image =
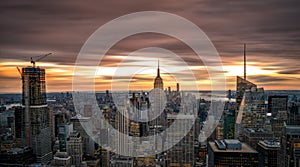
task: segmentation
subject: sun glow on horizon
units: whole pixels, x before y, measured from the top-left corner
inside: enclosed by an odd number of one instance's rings
[[[129,82],[130,89],[142,90],[140,89],[150,90],[153,86],[153,81],[156,75],[157,64],[153,58],[153,62],[147,64],[150,65],[142,69],[144,70],[137,71],[142,68],[135,62],[134,64],[127,63],[125,67],[107,67],[103,66],[99,67],[92,67],[91,70],[96,70],[93,76],[87,76],[82,72],[82,77],[95,77],[95,89],[100,91],[112,88],[111,87],[113,77],[115,83],[124,83],[124,81]],[[64,65],[48,62],[38,62],[37,66],[46,69],[46,73],[47,91],[51,92],[58,91],[72,91],[72,84],[74,73],[74,65]],[[269,83],[259,82],[253,80],[251,81],[263,86],[267,89],[299,89],[295,83],[300,77],[300,74],[280,74],[276,68],[271,68],[263,66],[260,64],[250,63],[247,67],[247,76],[270,76],[277,80],[273,82],[269,80]],[[176,75],[180,75],[183,79],[186,85],[192,80],[184,77],[187,72],[192,72],[196,75],[201,77],[197,79],[196,83],[201,90],[206,90],[210,89],[211,83],[204,66],[189,66],[190,71],[183,70],[180,66],[169,66],[162,62],[160,68],[162,77],[164,80],[164,85],[166,89],[169,85],[173,89],[177,81],[175,77]],[[0,92],[17,92],[21,93],[21,84],[20,75],[16,69],[17,65],[20,68],[32,65],[28,62],[8,61],[6,62],[0,62],[1,85]],[[235,76],[243,76],[243,65],[234,64],[232,65],[223,66],[224,74],[227,80],[226,84],[228,89],[235,89]],[[292,82],[281,81],[280,78],[290,79]],[[132,76],[128,75],[130,70],[133,74]],[[82,82],[84,85],[84,78]]]

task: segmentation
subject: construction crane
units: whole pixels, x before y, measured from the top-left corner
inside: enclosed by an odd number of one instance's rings
[[[20,73],[21,78],[22,80],[22,73],[19,67],[18,66],[16,67],[19,73]]]
[[[35,63],[44,58],[52,54],[53,53],[50,53],[40,56],[35,60],[33,60],[32,56],[31,59],[31,64],[32,62],[34,69],[35,67]]]

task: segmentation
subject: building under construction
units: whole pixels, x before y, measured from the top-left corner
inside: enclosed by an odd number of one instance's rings
[[[24,123],[25,127],[23,133],[23,144],[33,147],[33,152],[36,156],[37,162],[46,164],[45,163],[49,162],[52,158],[51,144],[50,123],[50,112],[47,105],[46,100],[45,72],[45,70],[38,67],[33,66],[33,67],[22,68],[21,77],[22,75],[22,103],[25,108],[24,117]]]

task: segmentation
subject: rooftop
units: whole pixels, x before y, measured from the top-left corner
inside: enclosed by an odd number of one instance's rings
[[[300,134],[300,126],[294,125],[286,125],[285,127],[287,135],[288,134],[294,135],[292,134],[296,135]]]
[[[225,152],[226,154],[226,152],[230,153],[228,152],[233,153],[256,153],[258,152],[246,144],[241,142],[237,141],[240,143],[241,143],[242,147],[240,150],[224,149],[219,149],[217,145],[216,146],[215,142],[210,141],[209,144],[209,145],[213,151],[214,152]],[[236,141],[228,141],[231,142],[236,143]]]
[[[266,149],[273,149],[273,148],[277,149],[278,148],[279,150],[280,146],[280,142],[273,141],[267,140],[263,140],[265,141],[261,141],[257,144],[259,145]]]
[[[242,143],[238,140],[233,140],[235,139],[229,140],[231,139],[226,139],[223,141],[227,144],[238,144]]]

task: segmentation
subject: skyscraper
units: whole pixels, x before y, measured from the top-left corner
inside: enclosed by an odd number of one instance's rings
[[[25,136],[24,127],[25,129],[24,122],[24,108],[20,106],[21,107],[17,107],[13,108],[15,109],[15,137],[19,139],[25,139],[25,138],[24,134]]]
[[[157,88],[163,90],[163,80],[160,75],[159,60],[158,61],[157,75],[154,81],[154,89]]]
[[[262,167],[277,167],[277,161],[280,161],[280,159],[278,159],[278,155],[280,150],[280,143],[278,142],[266,140],[259,142],[257,147],[256,150],[258,151],[259,155],[259,166]]]
[[[85,125],[92,120],[91,119],[90,117],[84,117],[79,114],[77,114],[77,115],[71,118],[70,120],[73,125],[73,129],[79,133],[82,139],[83,147],[83,154],[85,155],[92,156],[93,158],[94,154],[95,147],[95,143],[92,138],[89,134],[88,134],[83,125]]]
[[[237,75],[236,92],[236,99],[237,107],[238,109],[241,103],[244,95],[244,94],[246,90],[250,90],[253,86],[253,88],[257,88],[257,85],[256,85],[249,81],[245,79],[238,76]]]
[[[164,110],[166,103],[165,105],[164,98],[165,95],[163,89],[163,80],[160,75],[159,60],[158,61],[157,75],[156,78],[154,80],[154,87],[153,94],[153,98],[150,98],[150,104],[153,106],[148,114],[148,117],[151,119],[157,117],[155,120],[150,122],[150,125],[154,126],[155,131],[159,131],[163,129],[166,123],[166,115],[163,110]],[[158,115],[159,114],[161,115]]]
[[[167,134],[166,139],[166,143],[169,144],[174,144],[174,146],[167,151],[167,166],[193,166],[194,160],[194,140],[195,142],[194,131],[195,131],[194,126],[190,129],[188,133],[182,138],[182,132],[186,129],[189,122],[194,121],[194,117],[193,115],[185,114],[177,114],[179,115],[172,114],[168,114],[167,121],[170,124],[174,123],[175,119],[178,125],[179,128],[174,131],[171,131]]]
[[[252,87],[251,90],[246,90],[243,99],[240,105],[239,111],[236,119],[235,130],[235,138],[244,141],[243,137],[244,131],[247,128],[254,128],[252,129],[260,128],[264,128],[265,126],[266,115],[265,106],[264,92],[263,88],[256,89],[255,87]]]
[[[279,164],[278,166],[297,167],[299,167],[300,165],[300,126],[294,125],[285,125],[283,131],[283,135],[281,139],[281,147],[279,159],[280,159]]]
[[[238,109],[242,101],[244,93],[245,93],[245,90],[251,89],[253,87],[257,88],[256,87],[256,85],[250,82],[245,78],[247,78],[246,71],[246,66],[247,68],[246,61],[247,63],[246,58],[246,44],[244,44],[244,77],[242,78],[238,76],[237,75],[236,94],[236,99],[237,107]]]
[[[73,131],[73,124],[67,123],[69,124],[61,124],[58,129],[59,129],[58,132],[59,148],[60,151],[62,152],[66,152],[66,147],[67,139],[72,131]]]
[[[272,113],[272,117],[277,117],[278,112],[281,111],[287,111],[288,101],[288,96],[269,96],[268,99],[268,113]]]
[[[79,133],[75,131],[73,131],[70,135],[69,140],[67,142],[67,152],[71,157],[71,165],[80,166],[82,165],[83,147],[82,139]]]
[[[33,148],[34,155],[36,153],[37,162],[46,163],[51,160],[52,156],[51,145],[51,139],[50,128],[49,124],[51,119],[50,116],[49,109],[46,102],[46,97],[45,74],[45,70],[38,67],[32,66],[34,67],[27,67],[22,69],[22,102],[25,107],[25,112],[24,116],[25,124],[25,143]]]

